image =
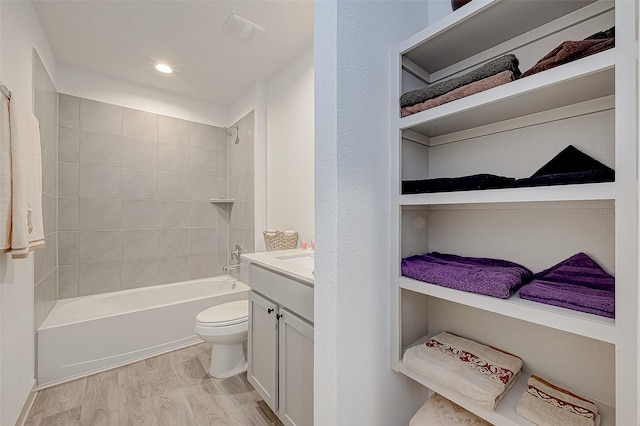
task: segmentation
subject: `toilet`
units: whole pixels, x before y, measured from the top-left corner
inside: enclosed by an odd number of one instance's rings
[[[247,370],[247,362],[245,354],[244,344],[248,335],[248,300],[240,300],[217,305],[200,312],[197,316],[195,324],[195,332],[202,340],[212,343],[211,365],[208,372],[212,377],[225,378],[238,374]]]

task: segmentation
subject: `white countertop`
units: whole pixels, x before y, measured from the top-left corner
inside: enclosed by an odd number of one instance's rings
[[[289,250],[273,251],[246,254],[242,254],[241,258],[246,261],[286,275],[309,284],[313,287],[314,281],[313,269],[314,254],[314,250],[298,249],[293,249]]]

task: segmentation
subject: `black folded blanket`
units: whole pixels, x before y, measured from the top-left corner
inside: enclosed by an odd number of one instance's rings
[[[615,181],[615,171],[609,167],[582,152],[570,144],[569,146],[562,151],[537,171],[529,178],[518,179],[514,182],[516,187],[546,186],[606,182],[610,182]]]
[[[521,73],[518,67],[519,62],[514,54],[508,54],[495,59],[463,75],[447,80],[432,84],[424,88],[408,92],[402,95],[400,101],[401,108],[414,105],[445,94],[451,91],[466,85],[497,74],[504,71],[512,71],[516,79],[519,78]]]
[[[445,192],[493,189],[512,187],[516,178],[505,177],[489,174],[477,174],[469,176],[453,178],[440,178],[420,180],[406,181],[402,181],[402,193],[407,194]]]

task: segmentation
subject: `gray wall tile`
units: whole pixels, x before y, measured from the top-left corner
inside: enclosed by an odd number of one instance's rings
[[[89,164],[121,167],[122,161],[122,137],[118,135],[84,131],[80,132],[79,151],[80,163]]]
[[[78,264],[74,265],[62,265],[58,267],[58,298],[61,299],[76,297],[78,296]]]
[[[150,170],[132,169],[123,168],[122,171],[122,198],[145,199],[154,199],[157,197],[158,177],[158,172]]]
[[[122,260],[144,259],[157,258],[159,249],[158,246],[158,230],[153,229],[151,230],[126,230],[122,231]]]
[[[58,97],[59,103],[58,110],[60,127],[75,129],[79,129],[80,103],[80,99],[73,96],[63,94],[59,94]]]
[[[190,228],[190,255],[200,255],[217,253],[218,249],[218,228]]]
[[[139,169],[156,170],[158,169],[158,143],[139,139],[125,138],[123,140],[123,150],[122,165],[123,167]]]
[[[163,200],[189,200],[189,180],[187,174],[164,172],[158,172],[158,199]]]
[[[45,236],[45,247],[46,248],[34,251],[34,283],[37,283],[54,271],[57,265],[57,247],[58,233],[53,233]]]
[[[189,175],[189,183],[190,199],[195,201],[198,200],[202,201],[211,199],[212,198],[225,198],[227,191],[226,184],[224,185],[220,184],[219,180],[216,176],[198,175]]]
[[[122,289],[129,289],[149,286],[158,284],[158,260],[157,258],[132,261],[126,261],[122,262]]]
[[[218,253],[225,255],[225,265],[230,259],[230,254],[229,235],[229,231],[228,227],[218,227]]]
[[[212,254],[210,255],[191,255],[189,258],[189,279],[196,279],[214,276],[224,275],[221,267],[218,267],[218,258],[217,254]]]
[[[231,210],[230,219],[230,227],[236,228],[249,229],[253,228],[254,220],[254,205],[253,201],[238,201],[240,202],[235,202]]]
[[[189,256],[182,256],[180,257],[162,258],[158,259],[158,278],[160,284],[164,284],[185,281],[189,280]]]
[[[72,231],[70,232],[58,232],[58,264],[63,265],[78,264],[78,231]]]
[[[185,146],[167,144],[159,143],[159,170],[168,172],[185,173],[189,172],[189,149]]]
[[[216,127],[216,138],[217,142],[216,145],[216,149],[217,151],[226,153],[228,149],[229,139],[225,130],[221,127]],[[235,141],[231,141],[232,144]]]
[[[58,154],[60,158],[57,183],[49,181],[50,191],[60,193],[58,222],[59,280],[58,297],[65,298],[225,274],[220,268],[228,262],[229,247],[240,242],[249,252],[253,244],[252,218],[253,174],[252,122],[245,117],[240,122],[240,144],[231,147],[227,163],[227,135],[221,128],[62,95],[57,102],[60,108]],[[239,204],[235,206],[211,204],[208,199],[227,196],[227,171],[233,178],[229,183]],[[42,257],[37,264],[39,277],[45,277],[50,264]],[[46,174],[56,176],[55,156],[50,156],[53,162],[44,168]],[[50,210],[55,193],[45,200],[45,210]],[[50,220],[47,231],[55,228]],[[231,220],[234,226],[246,228],[228,228]]]
[[[189,254],[189,228],[181,228],[177,229],[158,229],[158,257],[169,257],[184,256]]]
[[[122,126],[123,132],[123,136],[132,138],[156,141],[158,140],[158,115],[142,111],[127,108],[123,108],[123,122]]]
[[[217,157],[217,173],[216,175],[220,177],[227,177],[228,170],[227,169],[227,161],[226,152],[218,152]]]
[[[189,157],[189,172],[192,174],[217,175],[218,152],[195,148],[190,148]]]
[[[208,201],[192,201],[190,204],[190,221],[189,223],[191,227],[216,227],[218,224],[218,213],[216,210],[216,205]]]
[[[34,326],[36,330],[40,327],[55,304],[57,297],[57,275],[55,271],[53,271],[35,286],[34,293]]]
[[[66,196],[77,197],[79,188],[79,165],[76,163],[66,163],[60,162],[58,165],[58,196]]]
[[[119,230],[113,231],[79,231],[79,263],[88,263],[112,261],[121,260],[121,234]]]
[[[79,131],[76,129],[71,129],[60,127],[58,130],[58,161],[79,163]]]
[[[113,262],[89,263],[79,265],[78,275],[79,281],[79,296],[82,296],[121,290],[121,261]]]
[[[76,197],[58,197],[58,227],[60,231],[66,231],[77,230],[79,225],[79,199]]]
[[[83,230],[98,230],[119,229],[121,221],[121,207],[122,201],[118,198],[99,198],[81,197],[79,200],[79,225],[78,229]]]
[[[212,150],[216,150],[218,146],[218,128],[210,125],[190,122],[190,146],[193,147]]]
[[[79,195],[89,197],[121,197],[122,175],[122,169],[118,167],[113,167],[94,165],[81,164],[79,171],[80,180],[79,187]]]
[[[57,197],[43,193],[42,198],[43,217],[44,235],[49,234],[57,231],[57,212],[58,208],[57,203]]]
[[[118,135],[122,135],[122,107],[114,105],[82,98],[80,101],[80,130],[113,134]]]
[[[159,220],[158,202],[150,200],[133,200],[122,199],[122,207],[121,228],[126,229],[151,228],[157,228]]]
[[[55,157],[46,154],[41,158],[42,164],[42,192],[52,195],[57,195],[59,191],[58,186],[57,174],[58,172],[58,164]]]
[[[161,142],[180,145],[189,145],[189,122],[187,121],[171,117],[164,116],[160,115],[159,118],[159,129],[158,140]]]
[[[184,228],[189,226],[189,203],[186,201],[158,201],[156,205],[157,227],[162,228]]]

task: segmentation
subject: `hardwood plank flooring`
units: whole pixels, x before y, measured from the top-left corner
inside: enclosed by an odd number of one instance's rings
[[[248,382],[245,373],[226,379],[214,379],[207,374],[211,351],[210,344],[202,343],[56,386],[39,391],[24,426],[202,426],[283,426],[279,420]]]

